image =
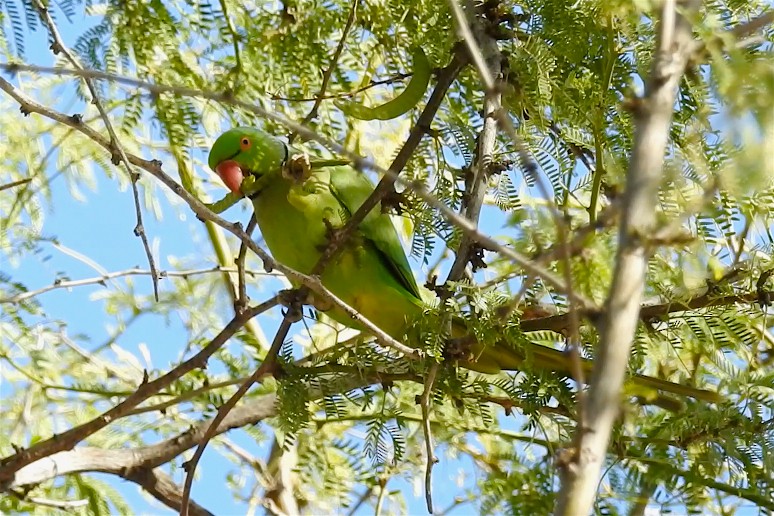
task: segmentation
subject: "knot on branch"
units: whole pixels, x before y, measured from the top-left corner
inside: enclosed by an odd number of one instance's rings
[[[759,306],[763,309],[773,304],[772,298],[773,292],[765,288],[766,283],[774,272],[774,268],[762,272],[756,283],[757,299]]]
[[[114,141],[111,141],[110,149],[111,155],[111,162],[112,164],[117,166],[121,163],[122,159],[121,155],[120,154]]]
[[[471,265],[473,272],[476,272],[478,269],[487,268],[487,265],[484,260],[484,254],[485,248],[479,244],[475,243],[469,247],[468,253],[467,260]]]
[[[438,276],[434,274],[425,282],[424,286],[429,290],[433,291],[438,297],[442,299],[448,299],[451,295],[451,291],[447,286],[446,288],[446,283],[437,284],[436,282],[438,278]]]
[[[305,288],[301,288],[299,289],[288,289],[280,291],[278,295],[280,304],[287,308],[283,315],[288,318],[289,322],[294,323],[299,321],[302,319],[303,315],[302,309],[304,304],[311,304],[308,303],[310,292]]]
[[[493,160],[487,164],[485,171],[489,176],[493,176],[508,171],[514,164],[514,160],[504,159],[502,160]]]
[[[403,192],[398,192],[393,188],[384,195],[381,201],[381,213],[390,213],[392,209],[398,215],[402,215],[404,211],[404,206],[407,206],[407,198]]]

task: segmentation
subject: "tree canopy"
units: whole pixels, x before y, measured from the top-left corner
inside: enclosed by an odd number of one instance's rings
[[[155,508],[210,515],[226,497],[238,511],[277,514],[451,512],[526,514],[644,514],[647,507],[707,514],[774,512],[774,342],[767,313],[772,302],[774,187],[774,60],[772,54],[774,12],[768,1],[624,0],[293,0],[281,1],[7,0],[0,4],[0,407],[0,512],[134,513],[140,501],[126,486],[136,484]],[[379,184],[375,196],[392,215],[428,304],[423,316],[401,343],[345,328],[306,305],[298,323],[288,277],[308,291],[326,295],[319,282],[273,261],[254,230],[248,201],[219,214],[208,209],[227,192],[207,163],[208,148],[221,132],[237,125],[261,127],[319,159],[348,163]],[[527,350],[521,371],[481,374],[456,366],[468,338],[449,335],[451,317],[464,321],[468,335],[482,342],[505,341],[518,352],[531,342],[565,351],[567,368],[541,369]],[[637,374],[683,386],[689,396],[633,385]]]

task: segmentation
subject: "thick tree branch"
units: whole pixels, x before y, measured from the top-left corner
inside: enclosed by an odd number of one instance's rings
[[[586,516],[592,509],[612,427],[619,413],[619,401],[628,363],[629,353],[638,321],[648,259],[647,237],[654,228],[658,191],[662,178],[661,174],[678,86],[691,54],[693,43],[691,22],[685,17],[694,15],[701,3],[697,0],[685,1],[678,13],[675,0],[664,0],[656,50],[644,97],[635,110],[636,124],[634,145],[628,171],[619,236],[619,245],[613,279],[604,314],[599,351],[594,363],[593,377],[585,406],[584,417],[576,432],[574,457],[562,470],[562,485],[556,507],[556,515]]]
[[[112,473],[142,485],[153,492],[171,484],[152,479],[160,473],[153,469],[169,462],[182,453],[200,443],[211,429],[215,420],[205,420],[182,433],[153,445],[130,449],[105,449],[90,447],[81,447],[68,451],[59,451],[48,456],[42,456],[18,469],[12,477],[0,486],[0,492],[25,486],[38,484],[59,476],[75,473],[92,472]],[[215,426],[212,435],[219,435],[233,429],[258,423],[277,414],[277,396],[273,393],[254,398],[228,412]],[[358,368],[351,368],[341,388],[341,393],[377,382],[407,380],[422,382],[415,375],[382,373],[378,371],[364,371]],[[182,509],[182,490],[176,486],[175,497],[171,496],[172,491],[168,488],[163,490],[168,494],[158,498],[176,510]],[[317,399],[325,395],[317,386],[310,386],[310,399]],[[188,514],[204,514],[195,512],[197,506],[191,503]],[[160,482],[159,486],[150,488],[151,482]],[[168,503],[165,498],[169,499],[173,503]]]
[[[754,292],[741,294],[719,295],[710,292],[685,300],[678,300],[662,303],[642,305],[639,311],[639,320],[646,321],[661,318],[673,313],[686,312],[703,308],[721,306],[730,306],[736,304],[748,305],[758,300],[758,293]],[[520,324],[521,329],[526,332],[549,330],[561,333],[569,327],[570,321],[568,312],[558,315],[522,320]],[[600,312],[589,312],[584,315],[594,318],[601,316]]]
[[[470,166],[473,177],[465,193],[463,204],[464,216],[477,227],[491,172],[488,167],[492,164],[497,132],[497,121],[495,113],[502,108],[500,91],[494,86],[485,92],[484,105],[481,113],[484,120],[484,124],[478,138],[475,160]],[[484,30],[478,18],[476,7],[469,0],[467,7],[467,17],[475,36],[475,42],[482,51],[471,53],[476,60],[480,57],[483,62],[478,64],[480,74],[486,74],[488,81],[495,81],[500,77],[502,57],[496,40]],[[448,276],[447,281],[456,281],[461,278],[474,250],[475,242],[470,235],[465,235],[462,239]]]

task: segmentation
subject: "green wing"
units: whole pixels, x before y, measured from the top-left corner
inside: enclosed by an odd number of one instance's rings
[[[390,272],[400,284],[404,286],[409,293],[418,299],[421,299],[420,293],[397,232],[389,216],[382,214],[378,205],[365,218],[359,227],[360,232],[366,239],[372,243],[380,258]],[[350,167],[344,166],[330,167],[330,186],[331,192],[347,211],[351,214],[356,211],[373,191],[374,187],[367,177]]]

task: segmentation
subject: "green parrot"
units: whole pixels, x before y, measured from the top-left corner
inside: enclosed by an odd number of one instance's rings
[[[284,164],[296,153],[280,140],[256,128],[238,127],[219,135],[210,152],[208,163],[232,193],[232,203],[247,193],[252,201],[258,225],[268,248],[277,261],[307,275],[319,260],[328,240],[331,228],[341,228],[375,188],[368,178],[349,166],[312,166],[295,172]],[[323,270],[320,280],[327,289],[394,338],[402,340],[412,321],[421,314],[425,306],[397,232],[389,216],[382,213],[378,204],[365,218],[331,263]],[[521,352],[504,343],[476,343],[471,346],[469,360],[459,360],[462,366],[482,373],[496,373],[502,370],[518,370],[528,362],[540,368],[567,374],[571,372],[570,357],[557,349],[528,342]],[[633,376],[629,391],[653,400],[655,391],[662,391],[712,402],[720,401],[717,393],[690,387],[647,376]],[[366,330],[339,309],[314,302],[316,307],[341,324],[361,330]],[[456,320],[453,330],[455,336],[465,335],[464,327]],[[591,362],[582,361],[586,375],[591,373]]]

